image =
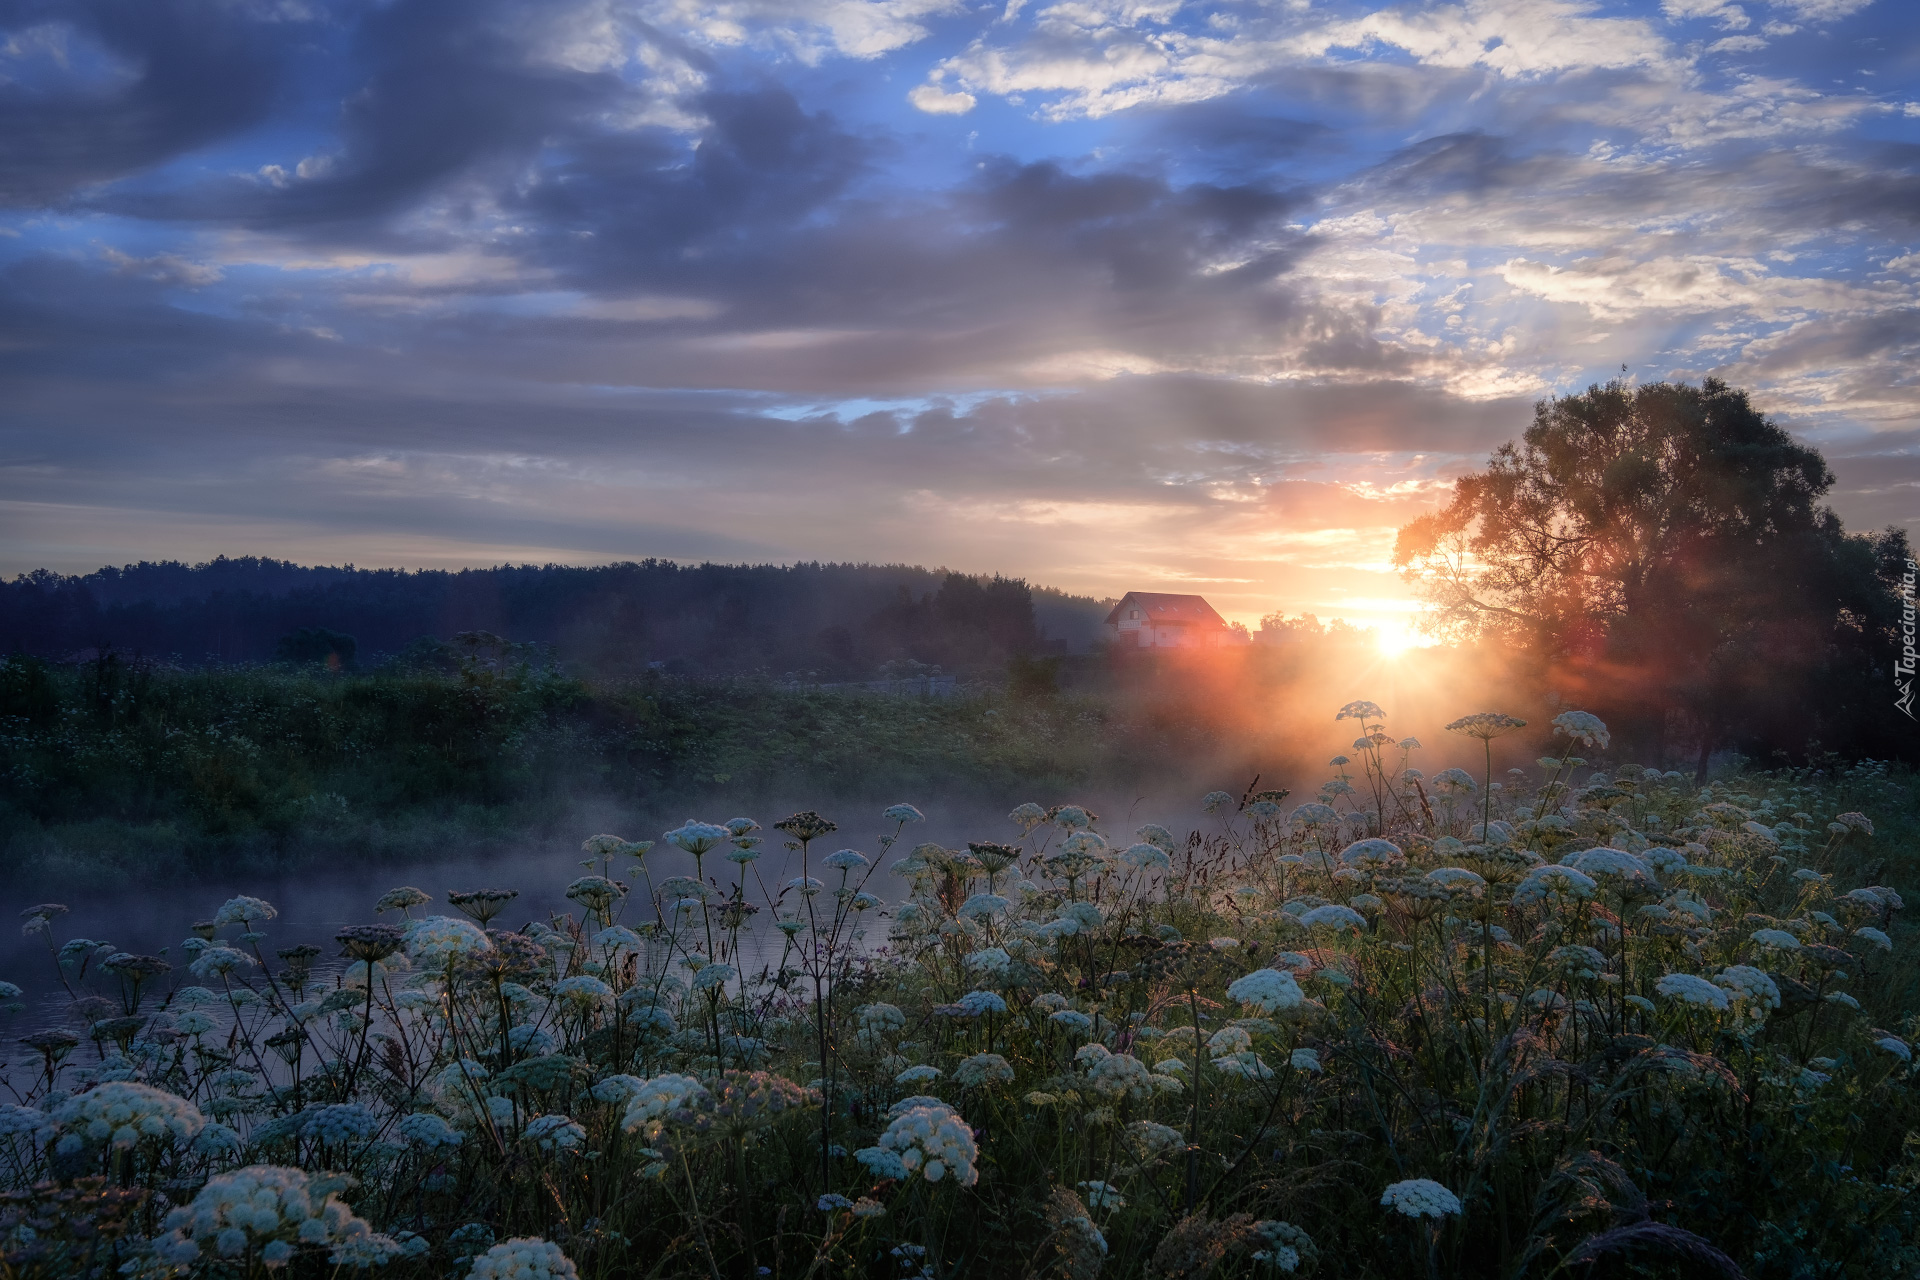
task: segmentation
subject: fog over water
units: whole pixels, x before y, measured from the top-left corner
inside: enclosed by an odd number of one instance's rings
[[[891,904],[904,899],[906,883],[886,870],[893,860],[924,841],[960,848],[969,840],[1012,840],[1019,830],[1005,815],[1020,799],[993,805],[977,799],[912,798],[927,820],[906,826],[894,851],[883,850],[879,838],[894,831],[880,813],[893,799],[811,803],[788,796],[712,806],[699,814],[620,813],[608,807],[582,807],[577,839],[542,841],[531,837],[510,852],[492,856],[462,855],[393,863],[362,861],[346,849],[338,865],[310,864],[289,872],[237,871],[229,877],[43,893],[10,885],[0,892],[0,907],[9,921],[37,902],[58,901],[71,909],[53,921],[52,946],[80,936],[138,954],[164,954],[177,968],[163,979],[163,988],[192,983],[180,945],[195,921],[210,920],[227,898],[243,894],[272,902],[280,915],[261,926],[263,955],[307,942],[323,949],[315,971],[327,976],[341,967],[333,934],[344,925],[374,921],[373,904],[388,889],[411,884],[435,898],[413,914],[457,914],[445,901],[447,892],[497,887],[519,890],[520,897],[492,924],[509,929],[554,915],[583,913],[564,893],[571,882],[586,873],[579,842],[600,831],[657,843],[645,861],[655,886],[667,876],[693,874],[694,859],[659,838],[690,815],[715,823],[746,815],[762,824],[761,859],[747,871],[747,899],[762,908],[742,941],[744,970],[778,962],[781,935],[772,927],[768,899],[800,871],[800,855],[785,850],[785,836],[771,825],[798,810],[814,806],[840,829],[812,844],[813,874],[834,886],[817,859],[840,848],[856,848],[876,864],[865,887]],[[1028,797],[1039,803],[1083,803],[1099,816],[1098,830],[1123,846],[1141,823],[1160,822],[1180,836],[1193,829],[1218,829],[1199,807],[1200,792],[1184,787],[1179,795],[1125,796],[1093,790],[1067,797]],[[69,1022],[68,1005],[44,936],[8,929],[0,938],[0,978],[26,989],[29,1009],[10,1018],[7,1040],[33,1026]],[[629,925],[653,918],[641,877],[630,865],[613,867],[613,876],[634,888],[620,919]],[[730,894],[737,868],[718,850],[704,858],[707,878]],[[884,919],[869,922],[870,940],[884,938]],[[1237,792],[1246,779],[1219,784]]]

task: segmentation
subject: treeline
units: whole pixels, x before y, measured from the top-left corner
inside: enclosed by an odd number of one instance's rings
[[[456,571],[311,567],[257,557],[221,558],[206,563],[148,562],[71,577],[39,570],[0,584],[0,650],[63,660],[108,650],[186,665],[308,661],[364,665],[405,653],[424,638],[482,632],[542,648],[552,657],[595,674],[620,675],[655,669],[700,676],[752,674],[822,680],[856,678],[915,663],[955,670],[1002,668],[1013,657],[1084,650],[1096,639],[1107,604],[1000,577],[977,577],[898,564],[681,565],[654,559],[592,567],[514,566]]]

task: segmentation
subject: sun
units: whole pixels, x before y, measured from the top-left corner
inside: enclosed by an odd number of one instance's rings
[[[1374,643],[1380,654],[1387,659],[1398,659],[1415,649],[1422,647],[1429,641],[1416,633],[1405,622],[1391,621],[1377,624],[1374,629]]]

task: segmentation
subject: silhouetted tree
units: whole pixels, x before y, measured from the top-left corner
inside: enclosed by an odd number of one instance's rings
[[[1907,556],[1904,532],[1851,536],[1821,500],[1834,481],[1822,457],[1752,408],[1746,394],[1710,378],[1701,385],[1608,383],[1578,395],[1542,401],[1523,440],[1500,447],[1485,470],[1460,478],[1448,505],[1400,530],[1395,562],[1435,609],[1440,627],[1456,635],[1495,635],[1541,654],[1556,688],[1615,719],[1629,749],[1663,750],[1677,737],[1690,741],[1701,765],[1717,746],[1800,752],[1813,742],[1862,748],[1881,734],[1844,699],[1869,699],[1871,682],[1890,667],[1886,644],[1898,604],[1887,569]]]

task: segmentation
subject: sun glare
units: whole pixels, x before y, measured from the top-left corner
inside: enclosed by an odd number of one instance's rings
[[[1381,655],[1392,660],[1401,657],[1410,651],[1423,646],[1429,642],[1404,622],[1384,622],[1374,627],[1375,645]]]

